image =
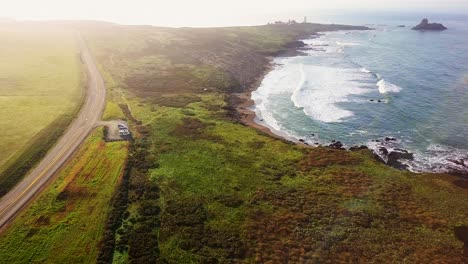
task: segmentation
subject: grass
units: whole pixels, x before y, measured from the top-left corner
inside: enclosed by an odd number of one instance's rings
[[[138,158],[141,151],[147,159],[134,164],[127,191],[130,198],[123,216],[123,224],[117,230],[114,261],[120,263],[155,259],[165,263],[258,262],[264,263],[299,262],[338,263],[361,262],[398,262],[425,263],[433,261],[452,263],[463,263],[461,242],[455,239],[453,227],[467,225],[468,191],[454,186],[455,177],[447,175],[413,174],[392,169],[375,160],[369,151],[350,152],[323,148],[308,149],[269,137],[248,127],[233,123],[223,114],[223,110],[213,111],[215,105],[224,105],[223,94],[201,95],[201,100],[182,108],[168,107],[153,108],[151,104],[142,104],[136,100],[129,101],[133,114],[150,132],[147,138],[137,140],[131,155]],[[131,241],[131,237],[153,241],[151,248]],[[155,250],[151,256],[134,253]]]
[[[179,29],[150,27],[130,27],[107,24],[89,24],[80,26],[83,35],[86,39],[105,73],[105,77],[109,87],[116,90],[123,89],[148,100],[158,100],[160,96],[177,95],[189,95],[206,91],[218,91],[223,92],[238,91],[254,83],[266,68],[268,60],[266,57],[275,55],[287,49],[287,45],[293,43],[298,37],[313,34],[321,30],[328,30],[349,29],[349,27],[336,25],[330,26],[313,24],[290,26],[267,26],[200,29],[188,28]]]
[[[102,120],[110,120],[121,119],[125,119],[125,116],[122,111],[120,107],[116,102],[109,100],[107,100],[106,105],[102,118]]]
[[[0,27],[1,45],[2,49],[1,53],[0,70],[2,74],[0,81],[0,124],[3,132],[0,141],[0,182],[3,187],[14,185],[35,162],[42,156],[71,121],[81,105],[82,91],[85,79],[82,72],[74,37],[71,32],[51,27],[38,27],[26,24],[10,25]]]
[[[120,178],[127,154],[127,143],[121,142],[105,143],[101,138],[102,131],[96,130],[86,141],[75,156],[63,170],[59,172],[58,178],[19,216],[8,230],[0,235],[0,263],[37,263],[41,262],[54,263],[91,263],[96,260],[99,249],[98,245],[104,231],[104,227],[109,210],[109,204]]]
[[[143,27],[130,27],[91,22],[79,26],[99,63],[110,91],[111,101],[118,103],[136,138],[129,146],[128,161],[118,188],[110,205],[110,198],[126,154],[125,143],[103,144],[96,133],[68,168],[70,174],[65,172],[0,239],[1,262],[90,262],[107,263],[326,263],[463,263],[462,244],[454,235],[454,227],[468,226],[468,191],[453,185],[456,178],[449,175],[413,174],[388,167],[378,162],[368,150],[351,152],[321,148],[306,148],[268,136],[252,128],[240,124],[232,113],[233,107],[227,102],[231,93],[247,89],[267,66],[269,56],[282,52],[298,37],[324,29],[337,29],[342,27],[309,25],[211,29],[178,29]],[[122,114],[110,103],[107,116]]]
[[[107,236],[101,250],[99,263],[153,262],[174,263],[339,263],[362,262],[463,263],[462,244],[453,233],[455,227],[468,225],[468,191],[454,185],[455,178],[448,175],[413,174],[396,170],[379,163],[369,151],[349,152],[324,148],[305,148],[273,138],[238,123],[231,114],[232,106],[226,103],[229,93],[246,90],[265,69],[268,62],[267,56],[278,54],[300,36],[334,27],[310,26],[277,26],[213,29],[175,29],[105,25],[105,34],[96,25],[85,29],[85,35],[108,78],[106,79],[129,109],[125,113],[139,136],[131,146],[125,184],[121,185],[113,207],[115,213],[108,220]]]

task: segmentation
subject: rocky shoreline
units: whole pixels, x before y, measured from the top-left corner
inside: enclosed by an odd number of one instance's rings
[[[263,71],[245,91],[238,93],[232,93],[227,103],[238,113],[236,118],[240,123],[254,128],[272,137],[305,147],[315,147],[322,146],[347,151],[357,151],[366,149],[370,151],[374,154],[375,158],[389,166],[401,170],[409,170],[408,161],[414,161],[414,154],[404,149],[394,146],[398,140],[393,137],[386,137],[382,139],[375,139],[371,142],[378,147],[374,147],[363,145],[346,148],[343,143],[337,140],[333,140],[328,144],[323,145],[317,142],[310,144],[303,139],[291,139],[281,135],[277,131],[273,131],[268,127],[256,121],[256,113],[252,109],[255,104],[251,98],[252,92],[258,89],[266,75],[275,68],[274,59],[276,57],[287,57],[302,56],[306,55],[303,51],[309,49],[304,42],[299,40],[289,43],[286,47],[287,49],[282,51],[275,57],[267,57],[268,63]],[[456,165],[461,169],[452,168],[446,172],[450,174],[468,180],[468,161],[460,160],[448,160]],[[468,188],[464,180],[462,181],[461,188]],[[319,34],[309,36],[312,37]]]

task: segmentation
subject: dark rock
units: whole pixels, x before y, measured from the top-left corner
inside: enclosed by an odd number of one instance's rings
[[[452,183],[456,186],[460,188],[467,189],[468,189],[468,180],[460,179],[461,180],[456,180]]]
[[[465,169],[449,168],[448,173],[449,174],[460,177],[464,179],[468,179],[468,170]],[[458,182],[457,184],[453,183],[456,185],[461,188],[467,188],[466,183],[462,182]],[[460,185],[461,184],[463,185]]]
[[[380,100],[376,100],[380,103],[383,101],[379,99]]]
[[[388,150],[384,147],[380,147],[379,150],[382,154],[387,155],[388,154]]]
[[[299,139],[299,142],[305,142],[305,140],[303,139]]]
[[[357,151],[361,150],[368,149],[368,147],[364,145],[360,145],[362,146],[354,146],[349,149],[351,151]]]
[[[410,153],[406,151],[402,152],[395,150],[396,151],[391,151],[387,156],[387,165],[388,165],[401,170],[406,169],[407,169],[408,166],[402,163],[400,160],[413,160],[414,157],[413,153]]]
[[[387,141],[396,141],[396,138],[390,137],[386,137],[385,140],[385,141],[389,142]]]
[[[369,101],[374,102],[374,99],[370,99]]]
[[[464,257],[468,257],[468,226],[458,226],[454,228],[454,234],[457,239],[464,243],[464,244],[463,251],[464,249],[463,255]]]
[[[316,135],[314,133],[310,134],[310,135],[314,137]]]
[[[464,160],[463,159],[457,160],[449,159],[447,160],[455,164],[460,166],[467,167]]]
[[[398,25],[398,27],[403,28],[406,26],[404,25]]]
[[[344,148],[342,143],[339,141],[332,141],[333,143],[329,145],[329,147],[334,149],[345,150],[345,148]]]
[[[395,148],[396,151],[404,153],[410,153],[408,151],[403,149],[397,148]]]
[[[433,30],[437,31],[446,30],[447,28],[441,24],[437,23],[429,23],[428,18],[427,20],[426,18],[422,20],[421,23],[411,29],[416,30]]]

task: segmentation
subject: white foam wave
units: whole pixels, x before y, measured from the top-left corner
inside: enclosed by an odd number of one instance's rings
[[[360,44],[359,43],[349,42],[344,42],[336,41],[336,44],[340,46],[360,46]]]
[[[371,73],[371,71],[365,68],[361,68],[360,71],[364,73]]]
[[[414,159],[411,160],[407,159],[398,160],[403,164],[407,165],[409,170],[416,173],[427,172],[439,173],[462,172],[466,173],[468,175],[468,150],[459,149],[452,147],[435,144],[429,145],[426,150],[418,151],[411,148],[407,148],[405,143],[398,139],[394,141],[387,141],[383,140],[377,141],[371,141],[366,144],[372,151],[387,163],[387,156],[380,151],[381,148],[385,148],[389,153],[395,151],[401,151],[401,149],[407,149],[409,152],[414,154]]]
[[[401,91],[402,89],[401,87],[386,81],[383,79],[381,79],[377,84],[379,93],[383,94],[390,93],[397,93]]]
[[[344,49],[345,45],[338,45],[337,42],[328,40],[326,35],[319,36],[321,37],[311,39],[303,40],[302,41],[312,49],[306,51],[306,53],[313,55],[315,54],[326,53],[330,54],[337,53],[342,53],[344,52],[343,47]]]
[[[353,116],[353,112],[341,108],[336,104],[349,101],[348,96],[355,94],[362,94],[370,92],[360,81],[365,80],[369,77],[363,74],[357,69],[349,69],[307,65],[299,67],[300,76],[299,81],[291,97],[291,99],[295,106],[303,110],[305,114],[316,120],[324,122],[341,122],[345,119]]]
[[[442,173],[454,171],[459,171],[468,173],[468,151],[447,146],[445,146],[434,144],[430,144],[425,152],[416,152],[414,160],[407,163],[411,171],[418,172],[437,172]]]
[[[289,94],[293,90],[295,89],[295,81],[299,76],[297,71],[292,71],[290,67],[294,67],[294,62],[295,58],[283,58],[275,60],[276,64],[277,65],[273,71],[266,75],[258,89],[252,92],[251,98],[255,103],[255,111],[258,118],[263,120],[263,124],[271,128],[278,133],[282,132],[287,134],[286,129],[281,125],[279,120],[275,116],[275,103],[272,99],[273,96],[285,93]],[[293,135],[285,135],[289,137]]]

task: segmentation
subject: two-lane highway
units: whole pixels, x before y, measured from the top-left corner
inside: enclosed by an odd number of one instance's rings
[[[77,117],[56,144],[35,168],[28,173],[23,180],[19,183],[7,194],[0,200],[0,228],[10,221],[44,186],[65,163],[69,157],[73,154],[84,140],[95,127],[100,118],[105,105],[105,99],[106,91],[104,82],[86,44],[82,38],[78,35],[77,39],[81,54],[82,62],[87,67],[88,86],[86,92],[85,101]]]

